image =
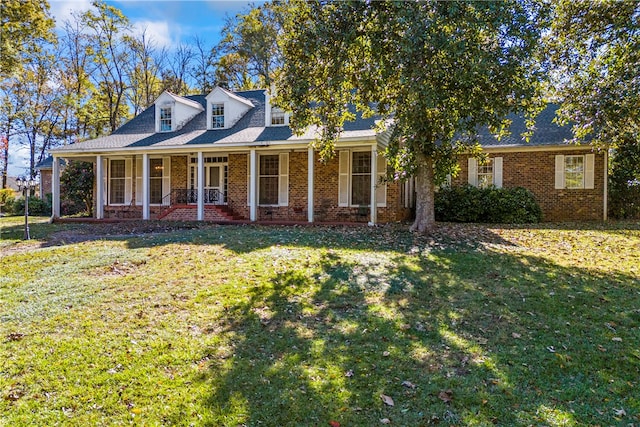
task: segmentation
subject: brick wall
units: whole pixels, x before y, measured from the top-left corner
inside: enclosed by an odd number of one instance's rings
[[[604,153],[595,153],[594,170],[594,189],[555,189],[555,158],[556,154],[571,155],[580,155],[592,153],[587,150],[573,150],[569,151],[493,152],[489,152],[489,157],[503,157],[503,187],[524,187],[532,191],[543,212],[543,221],[603,220],[604,204]],[[460,173],[451,182],[455,185],[466,184],[468,180],[468,156],[460,156]]]
[[[48,169],[40,170],[40,187],[39,191],[41,199],[45,199],[47,194],[51,194],[52,190],[52,170]]]
[[[236,214],[244,218],[249,218],[249,210],[247,206],[247,196],[248,154],[232,154],[228,156],[228,182],[227,186],[228,190],[228,204]]]
[[[171,156],[171,190],[182,189],[188,189],[188,156]]]

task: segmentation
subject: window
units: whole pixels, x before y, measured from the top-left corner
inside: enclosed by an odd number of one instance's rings
[[[149,184],[149,195],[151,204],[161,204],[163,196],[163,159],[150,159]]]
[[[477,170],[477,182],[479,188],[486,188],[493,185],[494,181],[493,177],[494,161],[493,159],[488,159],[486,163],[478,165]]]
[[[478,159],[471,157],[468,160],[468,183],[471,185],[482,188],[486,188],[492,185],[498,188],[502,188],[503,162],[503,157],[494,157],[487,159],[487,162],[483,164],[478,164]]]
[[[276,107],[272,107],[271,110],[271,125],[285,125],[286,123],[285,118],[285,114],[284,110],[281,109]]]
[[[259,205],[277,205],[279,193],[278,189],[279,173],[279,155],[261,155],[259,162]]]
[[[369,206],[371,203],[372,179],[372,151],[357,151],[341,150],[339,154],[338,205],[342,207],[355,206]],[[383,181],[386,171],[386,162],[383,156],[379,155],[376,160],[375,192],[376,204],[379,207],[386,207],[386,185]]]
[[[371,152],[353,152],[352,157],[351,180],[352,184],[351,195],[351,205],[369,205],[371,198]]]
[[[125,198],[126,176],[125,159],[120,160],[111,160],[110,165],[110,174],[109,197],[109,204],[125,204]]]
[[[564,168],[565,172],[565,188],[570,189],[575,189],[584,188],[584,156],[578,155],[573,155],[569,156],[565,156]]]
[[[160,132],[167,132],[172,130],[172,110],[171,105],[167,107],[160,107]]]
[[[223,128],[225,127],[224,112],[224,104],[220,103],[211,104],[211,129]]]
[[[595,154],[588,154],[584,155],[555,155],[555,189],[594,189],[594,174]]]

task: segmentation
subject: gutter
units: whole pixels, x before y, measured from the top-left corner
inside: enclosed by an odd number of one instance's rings
[[[608,159],[609,155],[608,154],[608,150],[604,150],[604,183],[603,188],[604,186],[603,197],[603,221],[607,222],[608,218]]]

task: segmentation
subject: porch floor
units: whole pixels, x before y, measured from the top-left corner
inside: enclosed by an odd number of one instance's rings
[[[174,221],[174,222],[197,223],[223,225],[261,225],[284,226],[368,226],[368,222],[316,221],[312,223],[305,221],[275,220],[260,220],[256,221],[244,220],[226,220],[212,221],[209,220],[205,221]],[[68,218],[62,217],[53,219],[52,222],[59,223],[119,223],[142,222],[154,222],[161,223],[170,221],[162,219],[143,220],[138,218],[107,218],[103,219],[89,218],[77,218],[79,217]]]

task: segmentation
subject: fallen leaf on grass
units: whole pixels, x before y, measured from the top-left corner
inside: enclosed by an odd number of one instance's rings
[[[334,420],[330,421],[329,420],[329,425],[332,427],[340,427],[340,423],[336,421],[332,421]]]
[[[384,357],[388,357],[390,354],[390,352],[388,351],[384,351],[383,354]]]
[[[453,399],[453,394],[452,390],[448,389],[450,390],[444,390],[439,392],[438,396],[443,402],[448,403],[452,401]]]
[[[624,417],[627,415],[625,410],[623,409],[625,408],[615,409],[614,407],[614,412],[616,417]]]
[[[409,381],[404,381],[400,384],[403,386],[408,388],[415,389],[416,387],[417,386]]]
[[[345,373],[345,377],[348,377],[349,378],[354,376],[354,374],[353,370],[349,370]]]
[[[381,393],[380,397],[385,404],[389,406],[394,406],[394,402],[392,398],[389,396],[382,394]]]
[[[391,423],[390,419],[386,418],[384,418],[379,421],[383,424],[389,424]]]
[[[25,335],[21,333],[11,333],[6,336],[7,341],[11,342],[12,341],[18,341],[22,339]]]
[[[521,338],[521,334],[515,333],[515,332],[511,334],[514,339],[518,339]]]
[[[613,336],[612,341],[618,342],[622,342],[622,338],[618,337],[614,337]]]

